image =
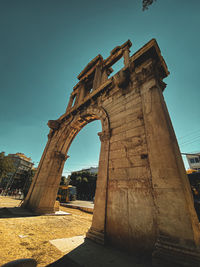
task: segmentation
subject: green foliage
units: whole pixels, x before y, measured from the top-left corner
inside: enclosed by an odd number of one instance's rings
[[[31,169],[27,171],[24,170],[20,177],[20,179],[17,179],[15,180],[13,185],[11,186],[14,188],[22,189],[22,190],[24,194],[24,196],[26,196],[30,187],[31,184],[34,176],[36,172],[36,170],[33,170]]]
[[[78,176],[76,179],[77,182],[81,183],[82,181],[82,177]]]
[[[60,185],[68,185],[69,183],[69,178],[67,178],[64,176],[61,177]]]
[[[84,176],[83,181],[87,183],[88,181],[87,177],[85,177]]]
[[[151,4],[157,0],[144,0],[142,1],[143,11],[148,9]]]
[[[7,156],[6,157],[4,152],[1,152],[0,155],[0,178],[3,178],[5,175],[6,177],[9,172],[14,172],[15,170],[14,164],[13,163],[11,159]]]
[[[82,171],[84,172],[75,172],[71,174],[70,179],[70,184],[74,186],[76,186],[77,192],[77,199],[86,200],[91,200],[94,198],[96,187],[97,174],[95,174],[88,172]]]
[[[21,188],[24,194],[24,196],[26,196],[30,187],[34,176],[36,172],[36,170],[31,170],[33,169],[27,171],[23,171],[23,172],[19,180],[20,181],[15,181],[18,183],[14,185],[13,184],[13,188]]]

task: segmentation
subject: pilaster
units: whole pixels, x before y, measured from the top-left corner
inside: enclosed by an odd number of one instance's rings
[[[181,157],[174,131],[170,119],[165,103],[162,92],[163,89],[160,77],[157,75],[156,66],[153,61],[150,61],[137,70],[138,77],[140,81],[140,90],[142,102],[143,114],[148,151],[148,157],[152,179],[152,187],[156,211],[157,231],[157,239],[153,256],[154,266],[160,266],[161,262],[163,266],[200,266],[198,262],[199,256],[199,241],[200,241],[198,220],[194,209],[192,197],[189,184]],[[168,263],[164,265],[166,259]]]
[[[105,232],[106,220],[107,200],[108,178],[108,174],[109,152],[109,146],[110,138],[111,134],[109,130],[98,133],[101,143],[101,147],[99,163],[99,168],[96,188],[95,199],[93,217],[92,225],[88,232],[87,231],[86,237],[93,240],[98,243],[103,244],[105,243]]]

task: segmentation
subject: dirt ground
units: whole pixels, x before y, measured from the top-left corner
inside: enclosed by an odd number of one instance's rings
[[[92,219],[92,215],[78,210],[64,207],[60,207],[60,210],[70,213],[72,215],[58,216],[43,216],[29,217],[7,218],[0,218],[0,265],[10,261],[22,258],[33,258],[37,260],[38,264],[37,266],[45,266],[64,256],[62,252],[52,245],[49,241],[54,239],[74,237],[75,236],[85,235],[91,225]],[[20,201],[9,197],[0,196],[0,208],[5,207],[14,207],[19,205]]]

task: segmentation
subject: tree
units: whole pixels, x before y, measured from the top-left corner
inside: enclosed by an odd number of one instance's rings
[[[1,152],[0,155],[0,180],[5,176],[7,176],[7,174],[15,171],[15,167],[12,160],[7,156],[5,156],[5,152]]]
[[[70,184],[74,186],[76,186],[77,192],[77,199],[86,200],[92,200],[95,194],[96,186],[97,174],[90,173],[90,172],[83,171],[81,172],[73,172],[70,177]]]
[[[70,177],[67,177],[67,178],[64,176],[61,177],[60,185],[67,185],[65,186],[69,185],[70,179]]]
[[[148,9],[150,5],[153,5],[151,4],[157,0],[144,0],[142,1],[143,11]]]
[[[36,169],[31,169],[29,170],[24,171],[26,170],[24,170],[19,180],[17,185],[15,185],[15,189],[16,188],[22,189],[25,198],[28,192],[34,176],[36,172]]]

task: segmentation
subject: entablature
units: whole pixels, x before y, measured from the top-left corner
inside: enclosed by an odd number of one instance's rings
[[[92,101],[90,100],[97,98],[103,91],[107,90],[111,90],[114,80],[116,81],[119,76],[120,80],[117,85],[121,88],[129,83],[127,80],[130,76],[130,72],[133,72],[141,66],[141,68],[145,61],[151,60],[155,63],[157,70],[156,75],[159,76],[159,80],[163,79],[169,75],[169,70],[168,72],[167,66],[162,56],[156,40],[152,39],[140,49],[130,57],[129,55],[132,44],[130,40],[129,40],[120,46],[115,47],[110,53],[110,56],[105,59],[99,54],[93,59],[92,59],[78,76],[79,82],[75,85],[71,94],[69,102],[66,111],[57,121],[61,122],[66,120],[70,116],[75,114],[86,105]],[[124,67],[117,73],[113,77],[109,78],[109,76],[112,72],[112,66],[122,57],[124,57]],[[120,72],[122,75],[118,76]]]

